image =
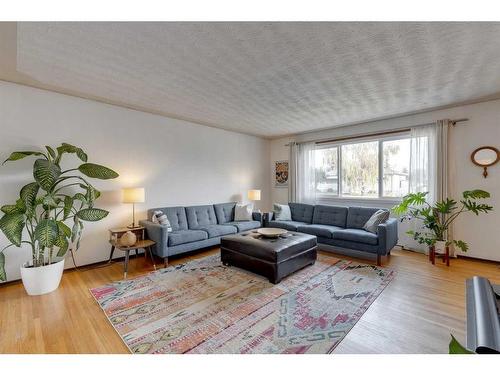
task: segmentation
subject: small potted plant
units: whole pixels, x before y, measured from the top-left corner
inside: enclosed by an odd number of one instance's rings
[[[453,199],[446,198],[433,204],[428,203],[426,199],[428,192],[421,192],[408,194],[403,198],[401,203],[393,207],[392,210],[396,215],[400,215],[400,221],[416,219],[420,219],[424,230],[420,231],[407,231],[406,233],[413,237],[418,243],[427,245],[428,247],[434,246],[436,251],[441,252],[448,246],[453,244],[465,253],[468,249],[468,244],[461,240],[447,238],[447,233],[450,226],[460,215],[467,212],[471,212],[477,215],[491,211],[493,207],[487,204],[477,202],[477,200],[489,198],[491,194],[482,190],[472,190],[462,192],[462,199],[458,202]]]
[[[45,294],[56,289],[59,285],[64,267],[64,256],[70,247],[74,250],[79,249],[84,221],[99,221],[108,215],[108,211],[94,207],[95,201],[99,198],[100,194],[87,179],[87,177],[105,180],[119,177],[116,172],[104,166],[87,162],[88,156],[81,148],[64,143],[55,150],[49,146],[45,146],[46,151],[17,151],[12,153],[4,163],[19,160],[29,156],[37,157],[33,166],[33,181],[21,188],[19,198],[15,203],[0,207],[3,215],[0,219],[0,229],[11,243],[0,251],[0,281],[7,280],[4,250],[13,246],[20,248],[24,243],[30,246],[32,256],[30,261],[21,266],[21,277],[27,293],[31,295]],[[66,154],[74,154],[82,162],[78,167],[64,170],[61,167],[61,159]]]

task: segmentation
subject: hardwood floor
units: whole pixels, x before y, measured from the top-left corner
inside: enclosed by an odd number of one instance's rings
[[[482,275],[496,283],[500,283],[500,267],[497,263],[466,259],[453,259],[450,268],[439,261],[433,267],[424,255],[393,249],[393,254],[382,262],[384,266],[391,267],[397,271],[396,277],[376,300],[333,353],[446,353],[451,332],[464,343],[465,337],[465,279],[475,275]],[[99,286],[123,277],[122,263],[115,263],[108,266],[67,271],[58,290],[48,295],[33,297],[27,296],[20,281],[0,287],[0,353],[128,353],[127,349],[89,292],[89,288]],[[129,278],[152,271],[152,265],[142,258],[132,259],[129,268]],[[171,265],[208,255],[218,253],[218,248],[171,261]],[[337,258],[350,259],[356,262],[369,262],[335,254],[323,253]]]

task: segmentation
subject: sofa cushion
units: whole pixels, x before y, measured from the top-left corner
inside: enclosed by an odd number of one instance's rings
[[[336,206],[320,205],[316,205],[314,209],[313,219],[312,223],[315,224],[331,225],[333,226],[345,228],[347,219],[348,209],[347,207]]]
[[[308,223],[296,221],[278,221],[272,220],[266,225],[269,227],[280,228],[285,229],[291,231],[297,231],[298,226],[303,226],[308,224]]]
[[[334,226],[318,224],[309,224],[311,225],[307,225],[299,226],[297,230],[299,232],[305,233],[313,235],[320,237],[333,238],[333,233],[337,231],[344,229],[339,227]]]
[[[292,220],[290,207],[287,205],[283,205],[274,203],[273,206],[274,219],[277,221],[288,221]]]
[[[207,232],[200,230],[181,230],[179,231],[174,231],[168,234],[168,246],[174,246],[182,244],[187,243],[208,239],[208,235]]]
[[[368,232],[362,229],[353,229],[347,228],[349,229],[338,230],[333,233],[333,239],[336,239],[349,241],[363,243],[371,245],[378,245],[378,236],[370,232]]]
[[[388,210],[380,209],[373,214],[365,224],[362,228],[367,231],[372,233],[377,234],[378,230],[378,225],[379,225],[386,222],[389,218],[390,214]]]
[[[204,205],[200,206],[194,206],[186,207],[186,213],[189,229],[198,229],[202,226],[215,225],[217,224],[217,220],[214,209],[214,205]]]
[[[215,225],[210,225],[199,227],[200,230],[207,232],[209,238],[219,237],[221,236],[238,233],[237,232],[237,228],[235,226],[231,225],[223,224],[224,225],[213,224]]]
[[[167,217],[172,229],[172,231],[187,230],[188,226],[185,208],[183,207],[166,207],[164,208],[156,208],[148,210],[148,218],[151,218],[155,211],[161,211],[166,214]]]
[[[238,231],[238,232],[242,232],[258,228],[262,225],[259,221],[240,221],[238,222],[234,221],[232,222],[228,222],[224,224],[227,225],[231,225],[236,227]]]
[[[226,203],[214,204],[214,208],[218,224],[222,224],[233,221],[234,219],[236,202],[229,202],[231,203]]]
[[[303,222],[310,224],[312,223],[314,209],[313,205],[298,203],[289,203],[290,208],[292,217],[292,221],[296,221]]]
[[[317,237],[318,243],[340,248],[366,252],[370,253],[375,254],[379,253],[379,245],[372,245],[364,243],[344,240],[338,239],[333,239],[321,237]],[[323,250],[336,252],[334,250],[327,247],[323,247]]]
[[[249,203],[247,204],[238,204],[235,206],[235,210],[234,221],[251,221],[252,219],[253,207],[253,203]]]
[[[365,224],[374,213],[379,210],[378,208],[356,207],[349,207],[348,210],[346,227],[349,228],[362,229]]]

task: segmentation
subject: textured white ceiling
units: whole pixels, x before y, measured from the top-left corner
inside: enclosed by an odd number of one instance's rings
[[[271,137],[313,130],[426,109],[472,100],[500,92],[500,23],[19,23],[17,29],[17,70],[42,84],[144,109],[219,127],[267,137]]]

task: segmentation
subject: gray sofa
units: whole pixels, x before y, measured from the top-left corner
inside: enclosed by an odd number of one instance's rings
[[[327,246],[319,246],[326,250],[332,250],[336,247],[375,254],[377,258],[377,265],[381,265],[381,256],[389,255],[391,250],[398,242],[398,231],[397,220],[393,218],[378,226],[378,233],[374,234],[362,229],[365,223],[378,208],[332,206],[322,205],[312,205],[297,203],[289,203],[292,216],[292,221],[276,221],[272,215],[264,225],[267,226],[316,235],[319,243]]]
[[[236,202],[211,205],[157,208],[148,210],[148,218],[151,218],[154,211],[160,210],[165,213],[173,229],[169,233],[166,226],[154,223],[149,220],[142,220],[138,223],[145,227],[149,238],[157,243],[152,250],[156,255],[164,259],[165,264],[169,263],[167,257],[203,248],[218,245],[222,236],[236,233],[261,227],[261,213],[253,212],[253,221],[234,221]]]

